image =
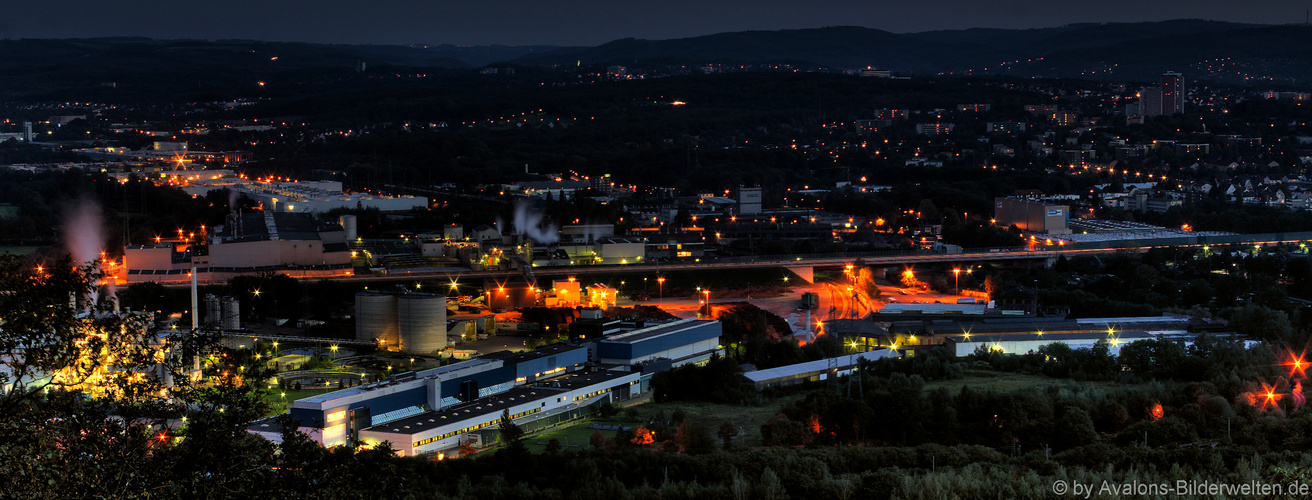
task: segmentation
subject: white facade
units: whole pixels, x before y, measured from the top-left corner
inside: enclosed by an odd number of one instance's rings
[[[477,441],[477,437],[470,434],[482,429],[498,426],[503,411],[508,411],[515,422],[521,423],[586,406],[603,397],[610,399],[612,390],[622,386],[630,392],[625,397],[636,395],[640,387],[638,383],[641,374],[634,372],[605,372],[616,376],[605,377],[597,382],[566,389],[541,386],[519,388],[500,395],[478,400],[443,411],[434,411],[359,431],[360,439],[366,444],[376,444],[387,440],[401,457],[455,450],[462,441]]]

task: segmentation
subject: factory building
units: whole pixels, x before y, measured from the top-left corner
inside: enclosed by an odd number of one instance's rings
[[[897,337],[874,322],[870,321],[854,319],[836,319],[822,322],[822,332],[840,339],[842,343],[849,348],[864,352],[873,351],[881,347],[890,347],[898,344]]]
[[[995,198],[995,212],[994,217],[997,225],[1004,227],[1017,226],[1023,231],[1030,232],[1053,234],[1067,234],[1071,232],[1069,225],[1070,213],[1069,206],[1051,204],[1041,201],[1017,198],[1000,198]]]
[[[722,325],[719,321],[690,319],[685,319],[673,322],[609,336],[599,341],[597,345],[597,358],[600,363],[619,365],[636,365],[658,358],[670,359],[673,367],[691,363],[697,364],[707,362],[714,353],[724,354],[718,344],[722,331]]]
[[[503,393],[514,387],[536,382],[540,379],[578,371],[588,360],[588,347],[584,345],[558,344],[522,353],[504,352],[422,371],[397,374],[383,381],[339,390],[294,401],[288,413],[299,422],[299,430],[313,437],[324,446],[344,445],[357,441],[359,430],[434,410],[438,410]],[[253,432],[278,432],[268,420],[254,423],[248,428]]]
[[[501,311],[514,310],[526,307],[531,307],[537,304],[537,289],[520,277],[502,282],[491,280],[484,281],[484,294],[488,297],[487,306],[495,311]]]
[[[276,267],[317,267],[326,269],[350,267],[350,253],[345,240],[344,231],[340,225],[323,223],[311,217],[261,211],[261,212],[232,215],[224,226],[217,227],[208,247],[209,265],[214,271]]]
[[[737,214],[742,215],[750,215],[762,213],[762,189],[759,187],[750,188],[743,186],[739,186],[737,190],[737,199],[738,207]]]
[[[618,295],[618,291],[604,284],[596,283],[587,287],[588,307],[597,308],[604,311],[609,308],[617,306]]]
[[[426,293],[398,293],[374,291],[365,291],[356,294],[356,340],[377,342],[383,349],[393,349],[415,354],[428,354],[445,348],[447,344],[447,317],[446,296]]]
[[[718,321],[684,320],[613,335],[597,343],[559,343],[520,353],[506,351],[427,370],[398,374],[379,382],[335,391],[294,401],[289,412],[299,430],[325,446],[379,443],[387,440],[404,455],[450,452],[462,442],[484,445],[494,438],[502,412],[508,408],[514,420],[530,431],[587,415],[591,406],[626,400],[649,389],[652,373],[682,364],[702,362],[717,352],[721,327]],[[247,430],[277,442],[281,434],[275,417],[251,423]],[[599,355],[608,367],[586,368]]]
[[[558,307],[575,307],[579,305],[582,299],[580,283],[571,278],[567,281],[553,281],[553,287]]]
[[[753,383],[754,387],[759,391],[771,387],[776,387],[828,380],[833,377],[845,376],[857,370],[861,360],[872,361],[879,359],[900,357],[896,351],[885,347],[873,351],[841,356],[833,358],[800,363],[744,373],[743,376]]]
[[[969,356],[979,349],[991,350],[1011,354],[1025,354],[1031,352],[1038,352],[1041,346],[1056,343],[1064,343],[1073,349],[1090,348],[1102,341],[1108,341],[1110,355],[1117,356],[1121,347],[1134,341],[1159,338],[1150,332],[1137,331],[1133,332],[1116,332],[1113,336],[1104,331],[1092,331],[1079,333],[1035,333],[1000,335],[976,334],[950,335],[944,336],[944,346],[957,357]]]
[[[232,176],[230,172],[217,173],[208,170],[194,174],[190,171],[180,171],[183,182],[174,182],[180,189],[194,196],[204,196],[212,191],[229,189],[246,196],[259,203],[268,211],[316,214],[339,208],[353,209],[358,208],[375,208],[385,212],[405,212],[417,208],[427,208],[428,198],[411,196],[378,196],[362,193],[345,193],[341,181],[316,181],[272,182],[250,181]]]
[[[640,263],[644,260],[647,243],[645,239],[628,237],[611,237],[594,238],[589,241],[579,240],[562,243],[555,247],[559,250],[564,251],[572,265],[604,265]]]
[[[392,422],[363,429],[359,432],[360,442],[366,445],[374,445],[386,441],[402,456],[443,453],[452,454],[463,441],[476,446],[484,446],[498,439],[500,419],[505,411],[528,433],[553,425],[586,416],[594,406],[628,399],[638,394],[638,373],[614,371],[596,371],[575,374],[537,385],[516,388],[496,396],[458,405],[447,409],[425,412]]]
[[[239,275],[273,271],[295,277],[325,277],[349,275],[352,269],[350,252],[341,225],[323,223],[307,215],[259,212],[230,215],[224,225],[215,227],[207,244],[165,242],[152,245],[127,245],[124,250],[124,280],[130,283],[150,281],[160,282],[189,280],[191,269],[195,268],[200,281],[222,281]]]

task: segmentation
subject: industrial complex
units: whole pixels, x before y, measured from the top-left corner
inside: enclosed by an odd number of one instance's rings
[[[346,275],[351,273],[351,253],[346,243],[346,234],[341,225],[323,223],[309,216],[265,211],[250,213],[235,213],[229,216],[226,224],[212,228],[211,234],[182,236],[178,241],[160,241],[153,244],[129,245],[124,249],[124,262],[121,279],[127,283],[150,281],[186,281],[194,271],[202,281],[218,281],[240,275],[268,271],[275,271],[297,277],[324,277]]]
[[[686,364],[704,362],[723,351],[718,344],[722,324],[712,320],[687,319],[646,327],[626,329],[598,339],[559,343],[520,353],[505,351],[425,370],[400,373],[379,381],[294,401],[288,413],[298,424],[298,429],[325,446],[374,444],[386,441],[404,455],[449,453],[463,442],[482,445],[494,441],[497,423],[507,409],[515,422],[532,430],[585,416],[593,406],[626,400],[650,390],[650,378],[659,371]],[[275,441],[280,440],[282,430],[275,417],[252,423],[247,430]],[[390,297],[400,303],[407,296],[378,294],[368,298]]]

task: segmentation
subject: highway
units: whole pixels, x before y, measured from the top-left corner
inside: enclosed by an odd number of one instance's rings
[[[659,273],[665,271],[693,271],[717,268],[726,269],[795,267],[842,267],[850,264],[886,267],[911,264],[957,263],[961,264],[1019,260],[1040,260],[1131,251],[1143,252],[1153,248],[1188,248],[1208,245],[1237,244],[1265,246],[1281,243],[1297,243],[1312,240],[1312,232],[1210,237],[1171,238],[1160,240],[1126,240],[1113,243],[1101,242],[1101,246],[1092,248],[1075,244],[1060,246],[1018,247],[970,249],[957,254],[924,250],[911,251],[861,252],[837,254],[807,254],[712,258],[705,258],[695,261],[639,263],[607,265],[533,267],[529,274],[536,276],[581,276],[593,274],[634,273]],[[519,270],[496,270],[474,271],[463,269],[437,271],[324,277],[331,280],[362,283],[444,279],[454,281],[474,279],[502,279],[525,274]],[[170,282],[163,285],[173,287],[190,286],[184,282]]]

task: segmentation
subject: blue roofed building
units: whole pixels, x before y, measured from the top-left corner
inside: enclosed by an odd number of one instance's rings
[[[298,400],[292,403],[289,413],[299,422],[300,430],[325,446],[348,445],[356,440],[359,430],[433,410],[437,410],[505,392],[517,386],[534,383],[541,379],[581,370],[588,361],[587,345],[563,343],[547,346],[530,352],[512,353],[506,351],[467,361],[420,371],[397,374],[379,382],[339,390]],[[259,421],[248,427],[253,432],[274,439],[276,433],[266,431],[271,428],[271,422]]]
[[[662,358],[670,360],[673,367],[691,363],[696,364],[707,362],[715,353],[723,354],[719,341],[722,331],[722,325],[719,321],[709,320],[686,319],[609,336],[599,341],[597,345],[597,358],[602,364],[635,365]]]

